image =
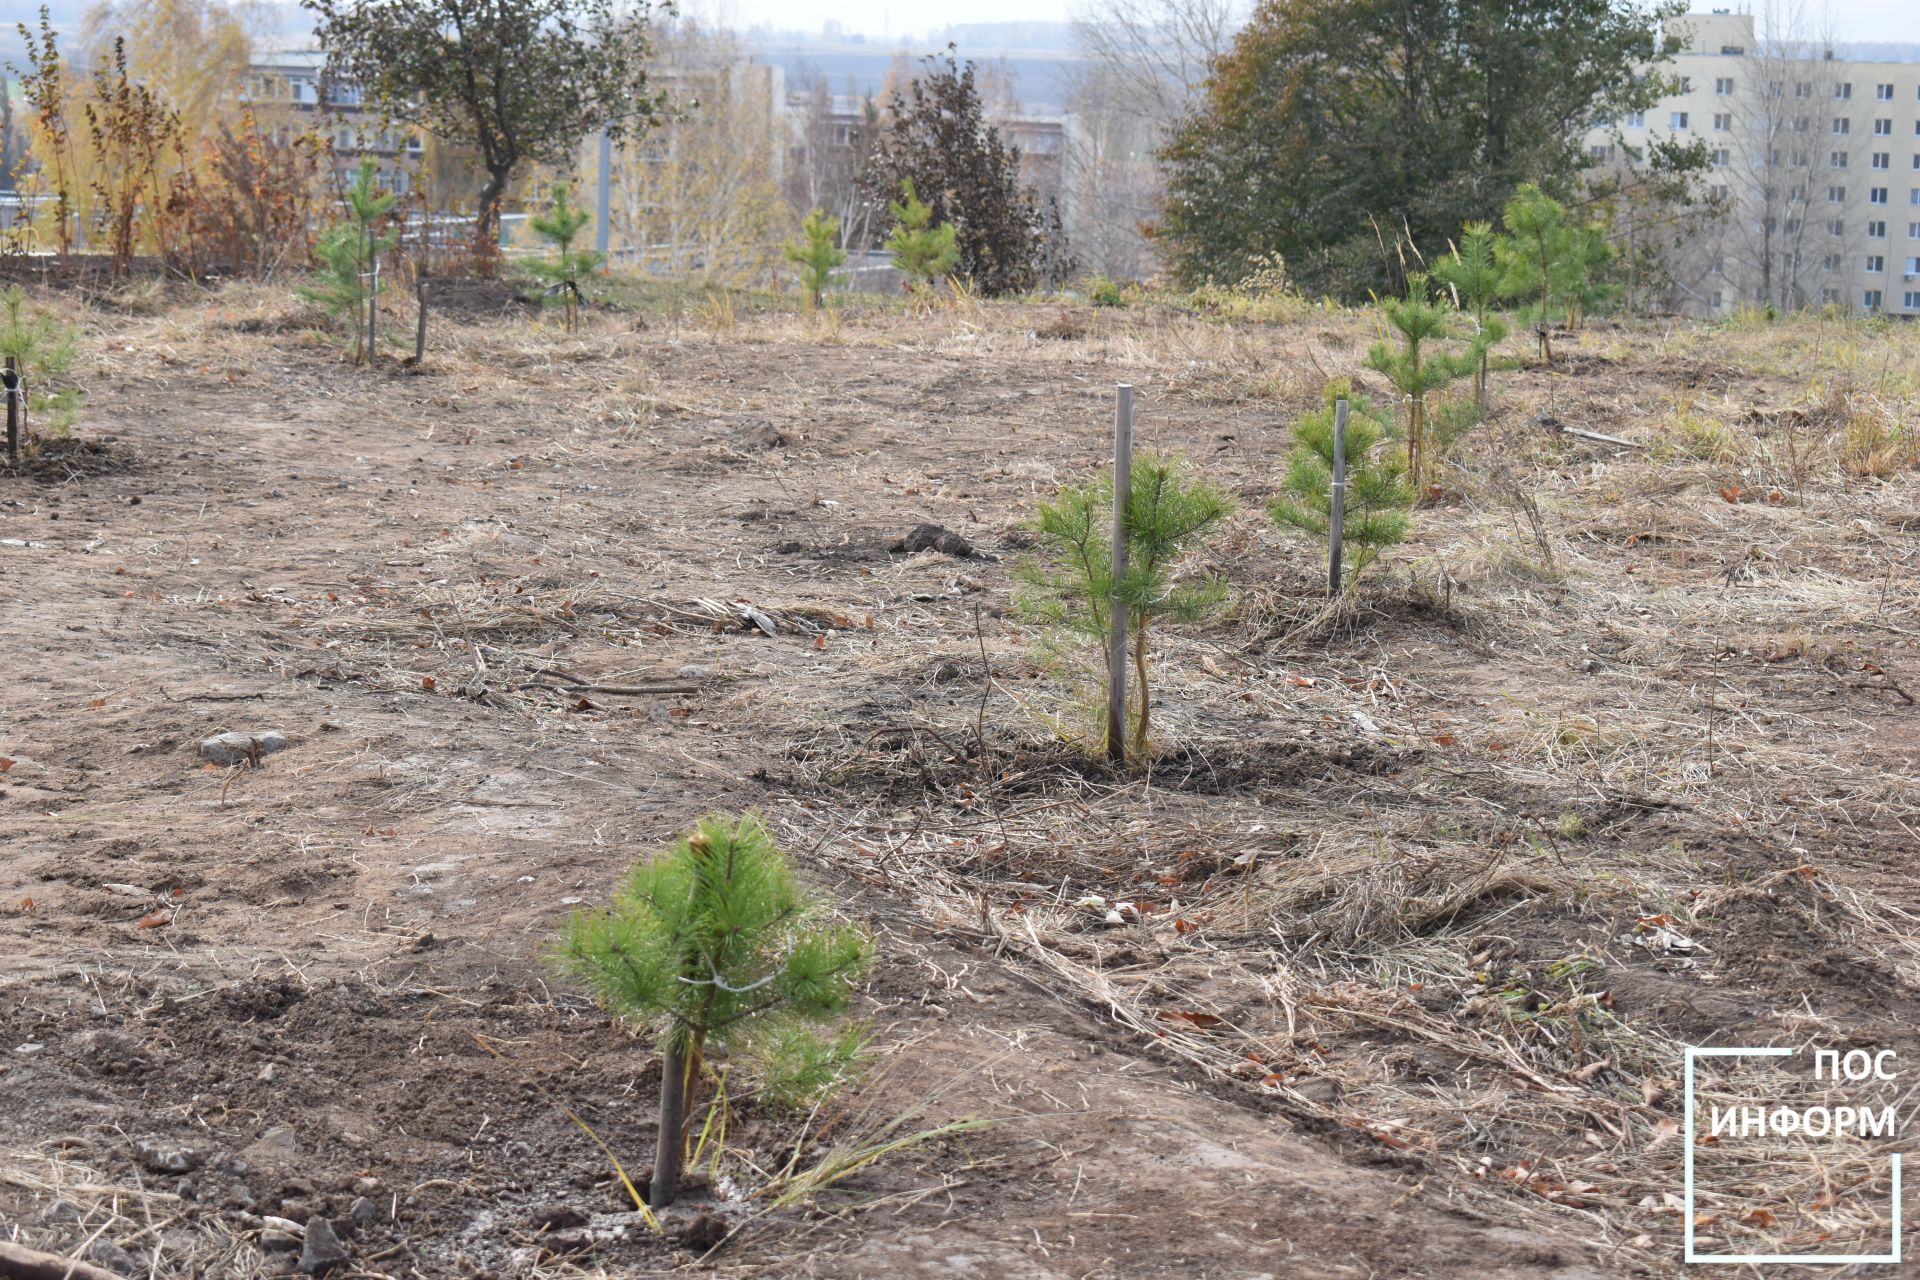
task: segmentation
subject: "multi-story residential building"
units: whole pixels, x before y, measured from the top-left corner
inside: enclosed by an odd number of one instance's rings
[[[1743,304],[1810,305],[1836,303],[1863,310],[1920,316],[1920,63],[1839,60],[1818,41],[1758,35],[1752,15],[1720,10],[1670,19],[1665,32],[1679,91],[1648,110],[1597,126],[1586,139],[1590,156],[1604,163],[1622,146],[1631,161],[1658,140],[1704,141],[1711,164],[1710,187],[1726,201],[1726,218],[1696,250],[1714,255],[1703,285],[1684,300],[1687,309],[1721,313]]]
[[[266,47],[255,54],[243,94],[261,118],[285,135],[313,130],[330,140],[336,164],[344,175],[358,166],[361,155],[373,155],[379,164],[377,179],[382,187],[405,194],[415,185],[425,160],[425,139],[415,130],[385,127],[364,109],[356,86],[324,76],[324,54],[310,42],[297,42],[281,47]]]

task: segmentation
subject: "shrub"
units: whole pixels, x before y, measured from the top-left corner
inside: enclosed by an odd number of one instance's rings
[[[1125,523],[1128,551],[1127,573],[1115,584],[1110,543],[1113,483],[1110,472],[1087,484],[1063,488],[1052,501],[1042,503],[1034,526],[1047,550],[1047,563],[1024,563],[1018,572],[1026,585],[1018,604],[1028,617],[1076,630],[1105,644],[1112,631],[1110,600],[1116,593],[1129,608],[1131,652],[1138,692],[1130,746],[1131,756],[1143,759],[1149,742],[1148,636],[1152,624],[1162,619],[1188,623],[1204,620],[1224,603],[1229,589],[1218,577],[1199,582],[1180,582],[1176,571],[1179,560],[1205,533],[1228,516],[1233,506],[1225,494],[1206,481],[1188,477],[1180,460],[1141,455],[1133,460]]]
[[[315,284],[299,292],[349,324],[353,338],[353,362],[376,358],[369,341],[371,314],[378,302],[379,279],[373,269],[379,255],[394,247],[398,233],[379,233],[378,224],[393,208],[397,199],[394,193],[382,191],[375,186],[376,161],[370,155],[362,158],[353,183],[345,190],[348,216],[332,225],[321,236],[314,250],[320,267]]]
[[[37,435],[66,435],[77,414],[81,391],[67,380],[78,354],[78,331],[63,324],[46,311],[29,307],[24,289],[15,284],[0,294],[0,355],[13,357],[27,393],[27,427]],[[26,441],[31,448],[33,436]]]
[[[95,68],[92,96],[83,106],[96,167],[92,183],[98,202],[94,216],[105,224],[114,273],[122,277],[128,273],[139,236],[138,218],[144,212],[151,221],[159,212],[150,197],[157,191],[161,160],[165,153],[182,149],[180,116],[150,87],[129,75],[124,38],[115,38],[112,57]]]
[[[803,241],[787,240],[782,247],[783,258],[800,266],[801,285],[807,294],[810,306],[817,311],[824,306],[824,292],[830,285],[832,272],[846,261],[847,255],[837,244],[840,227],[839,220],[816,208],[809,213],[801,225]]]
[[[759,1059],[777,1097],[793,1100],[820,1094],[844,1076],[859,1040],[847,1034],[825,1039],[815,1025],[846,1010],[854,982],[871,964],[872,944],[859,928],[824,923],[817,902],[800,885],[793,866],[756,816],[704,818],[690,834],[632,871],[608,908],[574,914],[563,937],[562,962],[617,1013],[654,1028],[663,1060],[658,1149],[649,1204],[658,1209],[676,1195],[688,1117],[707,1055],[717,1048]]]
[[[912,178],[902,182],[903,201],[889,203],[889,210],[896,222],[888,243],[894,255],[894,265],[909,276],[909,283],[931,288],[934,282],[952,271],[958,260],[954,226],[950,222],[932,226],[932,208],[918,198]]]
[[[1388,547],[1403,542],[1410,528],[1409,511],[1416,497],[1406,478],[1406,466],[1395,450],[1375,448],[1394,434],[1391,416],[1376,409],[1344,379],[1328,385],[1323,406],[1301,418],[1294,426],[1288,471],[1280,494],[1269,503],[1268,513],[1276,523],[1302,531],[1323,541],[1329,539],[1336,400],[1346,398],[1350,404],[1346,433],[1346,492],[1343,513],[1343,546],[1353,549],[1343,560],[1350,567],[1342,586],[1352,583]]]
[[[1124,307],[1126,302],[1125,292],[1120,284],[1104,274],[1097,274],[1087,278],[1086,291],[1089,303],[1097,307]]]
[[[1481,351],[1475,344],[1464,354],[1433,350],[1434,345],[1448,337],[1452,312],[1428,298],[1428,277],[1421,273],[1409,273],[1407,297],[1383,300],[1380,306],[1385,320],[1398,339],[1398,348],[1384,341],[1371,345],[1365,366],[1383,374],[1400,391],[1407,408],[1407,471],[1410,482],[1417,486],[1427,450],[1427,396],[1452,381],[1472,373],[1479,366]]]
[[[564,182],[555,182],[550,189],[550,202],[547,211],[530,218],[531,228],[558,252],[556,259],[531,261],[526,266],[532,274],[548,283],[548,297],[558,294],[563,304],[566,331],[577,331],[579,307],[583,300],[580,281],[599,266],[602,259],[599,252],[574,248],[574,242],[591,221],[593,215],[571,203],[569,185]]]

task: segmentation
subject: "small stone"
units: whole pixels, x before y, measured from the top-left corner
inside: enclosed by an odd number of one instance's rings
[[[725,1241],[730,1232],[726,1219],[719,1214],[703,1209],[684,1227],[676,1235],[678,1242],[684,1247],[697,1253],[706,1253]]]
[[[349,1214],[355,1223],[364,1224],[371,1221],[378,1216],[379,1210],[378,1205],[371,1199],[365,1196],[359,1196],[354,1199],[349,1208]]]
[[[350,1262],[350,1257],[328,1220],[323,1216],[316,1214],[309,1218],[306,1224],[304,1241],[298,1265],[300,1272],[314,1276],[325,1276]]]
[[[217,765],[230,766],[246,762],[257,765],[262,757],[285,749],[289,745],[286,736],[276,730],[254,733],[226,732],[207,739],[200,743],[198,753],[201,758]]]
[[[711,669],[706,666],[695,663],[689,663],[678,668],[677,674],[684,679],[694,680],[707,679],[711,674]]]
[[[190,1148],[167,1146],[142,1140],[136,1143],[136,1150],[141,1164],[150,1170],[163,1173],[181,1174],[198,1167],[204,1160],[204,1155]]]
[[[930,549],[957,558],[981,558],[972,544],[964,537],[937,524],[922,523],[892,545],[891,550],[897,553],[915,553]]]
[[[77,1223],[83,1220],[85,1215],[79,1207],[64,1200],[56,1199],[43,1210],[41,1216],[42,1223],[53,1225],[69,1223]]]
[[[271,1127],[258,1139],[255,1145],[260,1148],[289,1153],[297,1151],[297,1135],[291,1126],[282,1124]]]
[[[30,1056],[42,1052],[45,1048],[44,1044],[30,1042],[17,1046],[14,1051],[18,1056]]]
[[[298,1238],[278,1230],[267,1230],[262,1232],[259,1238],[259,1245],[265,1253],[293,1253],[300,1249],[301,1243]]]
[[[89,1249],[89,1258],[93,1262],[119,1274],[131,1276],[144,1270],[130,1253],[111,1241],[103,1238],[95,1241]]]
[[[297,1239],[304,1235],[304,1229],[299,1223],[284,1217],[272,1215],[263,1215],[261,1221],[265,1229],[281,1232]]]
[[[558,1230],[586,1225],[589,1220],[588,1215],[574,1207],[563,1202],[551,1202],[538,1207],[533,1211],[532,1222],[535,1229]]]

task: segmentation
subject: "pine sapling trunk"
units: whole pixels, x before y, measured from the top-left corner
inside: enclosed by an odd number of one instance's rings
[[[653,1177],[648,1198],[650,1207],[657,1210],[669,1205],[676,1196],[683,1154],[687,1103],[686,1086],[689,1063],[685,1050],[677,1045],[664,1050],[659,1111],[659,1129]]]
[[[1144,760],[1147,750],[1149,726],[1149,695],[1147,683],[1147,634],[1151,615],[1143,610],[1139,610],[1133,636],[1133,659],[1139,696],[1139,702],[1133,736],[1133,751],[1137,759]]]

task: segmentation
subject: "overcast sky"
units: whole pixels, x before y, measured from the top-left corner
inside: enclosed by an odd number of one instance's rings
[[[780,28],[816,31],[828,20],[837,20],[846,31],[863,33],[871,37],[925,34],[930,28],[952,22],[1065,21],[1084,8],[1086,0],[962,0],[958,3],[927,2],[905,3],[900,0],[694,0],[683,8],[722,14],[742,25],[766,24]],[[1827,0],[1837,39],[1848,41],[1903,41],[1920,43],[1920,0]],[[1702,10],[1715,7],[1756,8],[1760,6],[1722,0],[1697,6]],[[1807,6],[1817,11],[1818,0]]]

